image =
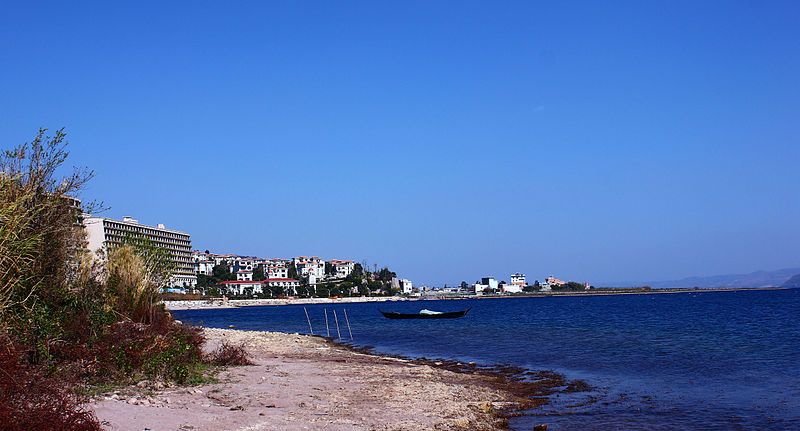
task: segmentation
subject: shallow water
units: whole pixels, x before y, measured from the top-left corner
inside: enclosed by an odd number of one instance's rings
[[[800,289],[765,291],[701,292],[670,294],[524,298],[306,305],[315,333],[326,335],[324,309],[328,311],[330,335],[336,337],[334,310],[339,321],[339,331],[349,344],[373,347],[376,352],[415,357],[440,358],[488,364],[511,364],[534,370],[547,369],[561,372],[571,379],[582,379],[596,388],[591,392],[553,398],[551,405],[532,411],[530,415],[511,420],[512,429],[531,429],[534,424],[547,423],[550,430],[583,429],[800,429]],[[214,327],[310,333],[303,306],[267,306],[230,309],[175,311],[179,319]],[[391,320],[383,318],[378,311],[418,312],[422,307],[439,311],[454,311],[472,307],[466,318],[441,320]],[[354,338],[349,342],[348,321]]]

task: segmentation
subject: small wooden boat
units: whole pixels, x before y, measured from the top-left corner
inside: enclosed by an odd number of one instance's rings
[[[422,309],[419,313],[411,314],[392,312],[386,312],[379,310],[383,316],[389,319],[432,319],[455,318],[459,318],[465,316],[467,312],[472,309],[471,307],[466,310],[451,312],[440,312]]]

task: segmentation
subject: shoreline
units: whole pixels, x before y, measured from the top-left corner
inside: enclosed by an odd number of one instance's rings
[[[744,291],[783,290],[790,289],[785,287],[765,287],[749,288],[744,287],[740,288],[706,288],[702,289],[682,288],[663,288],[647,290],[627,291],[623,289],[607,291],[558,292],[502,295],[479,295],[416,297],[353,297],[331,298],[299,298],[291,299],[287,298],[263,299],[235,299],[225,300],[217,298],[208,300],[176,300],[164,301],[165,308],[170,311],[205,309],[235,308],[253,306],[268,306],[353,303],[406,301],[427,301],[450,300],[480,299],[521,298],[541,298],[554,297],[627,295],[648,294],[665,294]]]
[[[91,405],[106,430],[174,429],[179,430],[268,430],[291,429],[374,430],[465,430],[469,429],[498,430],[507,429],[508,419],[527,409],[546,404],[549,396],[571,383],[556,373],[533,372],[506,366],[486,366],[449,361],[404,358],[378,354],[336,343],[324,337],[289,333],[203,328],[207,338],[206,350],[214,349],[221,343],[244,344],[256,365],[229,367],[216,375],[218,382],[194,386],[163,387],[149,382],[118,390],[96,399]]]

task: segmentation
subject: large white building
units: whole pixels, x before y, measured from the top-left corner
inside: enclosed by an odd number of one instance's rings
[[[525,274],[521,274],[518,272],[516,273],[511,275],[510,278],[510,284],[515,285],[522,287],[526,287],[526,278]]]
[[[269,266],[265,272],[266,278],[279,278],[283,279],[288,278],[288,268],[284,266]]]
[[[171,287],[194,287],[197,282],[192,254],[190,235],[188,233],[167,229],[162,223],[155,227],[141,224],[136,220],[130,217],[124,217],[122,221],[99,217],[86,217],[83,222],[87,233],[87,248],[93,252],[101,249],[108,250],[123,245],[127,238],[146,239],[155,246],[171,251],[174,267],[170,282]]]
[[[339,279],[345,278],[353,272],[355,263],[351,260],[345,260],[333,259],[328,261],[334,268],[334,272],[333,277]]]
[[[402,293],[407,294],[411,294],[413,291],[413,286],[411,281],[407,279],[399,279],[399,285],[402,292]]]
[[[325,277],[325,261],[317,257],[298,256],[293,259],[298,275],[305,277],[312,275],[317,280],[323,280]]]
[[[196,274],[202,274],[208,276],[213,275],[214,260],[201,260],[194,262],[194,269]]]

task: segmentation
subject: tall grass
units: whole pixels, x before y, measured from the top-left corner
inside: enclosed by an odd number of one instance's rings
[[[122,318],[139,323],[151,323],[156,319],[158,314],[164,314],[163,307],[158,305],[162,288],[168,282],[169,274],[166,265],[167,258],[161,254],[159,250],[146,244],[137,247],[130,243],[108,251],[107,269],[108,273],[107,284],[113,308]]]
[[[70,206],[69,197],[78,192],[92,177],[92,171],[76,168],[67,176],[57,178],[56,173],[68,156],[63,129],[50,136],[46,136],[46,129],[41,129],[32,141],[0,153],[0,265],[0,325],[24,335],[29,332],[26,328],[45,329],[39,317],[61,301],[69,287],[67,282],[79,256],[84,234],[76,221],[77,211]],[[58,335],[38,331],[35,338],[46,340]]]

